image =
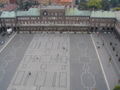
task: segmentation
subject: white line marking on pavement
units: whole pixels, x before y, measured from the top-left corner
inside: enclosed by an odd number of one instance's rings
[[[0,51],[0,54],[2,52],[11,41],[15,36],[17,33],[15,33],[6,43]]]
[[[120,75],[120,71],[118,66],[116,62],[115,61],[115,60],[112,60],[113,64],[114,62],[115,67],[117,70]],[[112,58],[113,59],[114,59],[114,57],[111,51],[109,50],[111,49],[106,48],[109,53],[109,54]],[[106,43],[105,43],[107,47],[108,45],[107,41]],[[103,37],[102,36],[102,38],[103,38]]]
[[[91,38],[96,51],[100,64],[104,77],[107,85],[108,90],[110,90],[110,88],[106,75],[104,70],[103,67],[99,54],[94,40],[92,35],[91,33]]]

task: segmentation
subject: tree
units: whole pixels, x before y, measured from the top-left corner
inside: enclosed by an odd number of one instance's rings
[[[109,10],[110,6],[110,4],[108,0],[102,0],[102,9],[105,10]]]
[[[112,6],[112,7],[116,7],[120,2],[119,0],[112,0],[110,1]]]
[[[4,4],[2,3],[0,3],[0,8],[3,8],[4,6]]]
[[[78,9],[88,9],[87,2],[80,2],[79,7],[78,5]]]
[[[78,6],[78,9],[88,9],[87,2],[86,0],[80,0],[80,2]]]
[[[79,1],[77,0],[75,0],[75,4],[78,5],[79,3]]]
[[[22,2],[24,1],[20,2],[22,4],[18,5],[20,6],[20,9],[27,10],[32,6],[36,5],[40,5],[39,4],[37,1],[33,1],[29,0],[30,1],[26,1]]]
[[[87,4],[89,8],[100,9],[102,8],[102,0],[89,0]]]
[[[88,0],[80,0],[80,2],[84,2]]]
[[[120,90],[120,85],[118,85],[116,86],[115,87],[113,90]]]
[[[114,11],[120,11],[120,7],[115,7],[117,8],[113,8]]]
[[[16,2],[19,6],[20,5],[23,3],[23,0],[16,0]]]

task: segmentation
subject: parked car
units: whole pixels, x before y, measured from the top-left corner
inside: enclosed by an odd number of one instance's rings
[[[2,45],[6,42],[2,40],[1,40],[0,43],[0,45]]]

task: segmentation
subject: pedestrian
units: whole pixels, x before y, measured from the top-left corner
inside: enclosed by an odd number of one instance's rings
[[[28,74],[30,77],[31,73],[31,72],[29,72]]]
[[[115,47],[113,47],[113,51],[115,51]]]
[[[99,49],[100,49],[100,46],[96,47]]]
[[[112,42],[110,42],[110,46],[112,46]]]
[[[118,57],[118,53],[117,52],[116,57]]]
[[[120,63],[120,58],[118,60]]]
[[[111,56],[109,59],[109,62],[113,61],[112,60]]]
[[[63,50],[65,50],[65,47],[63,47]]]
[[[104,41],[102,45],[104,46]]]

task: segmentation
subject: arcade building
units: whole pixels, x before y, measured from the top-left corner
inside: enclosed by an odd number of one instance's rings
[[[61,32],[61,33],[65,31],[72,32],[89,32],[87,33],[96,32],[113,32],[119,29],[120,23],[116,16],[115,12],[111,11],[89,11],[79,10],[75,7],[56,6],[55,6],[41,6],[37,8],[31,8],[27,11],[14,11],[8,12],[10,11],[5,11],[1,12],[0,19],[0,27],[1,29],[5,29],[9,28],[9,27],[18,32],[23,31],[25,32],[26,31],[30,33],[32,33],[32,31],[41,31],[39,32],[45,31],[49,32],[52,31],[56,31]],[[117,29],[116,27],[117,25]]]

